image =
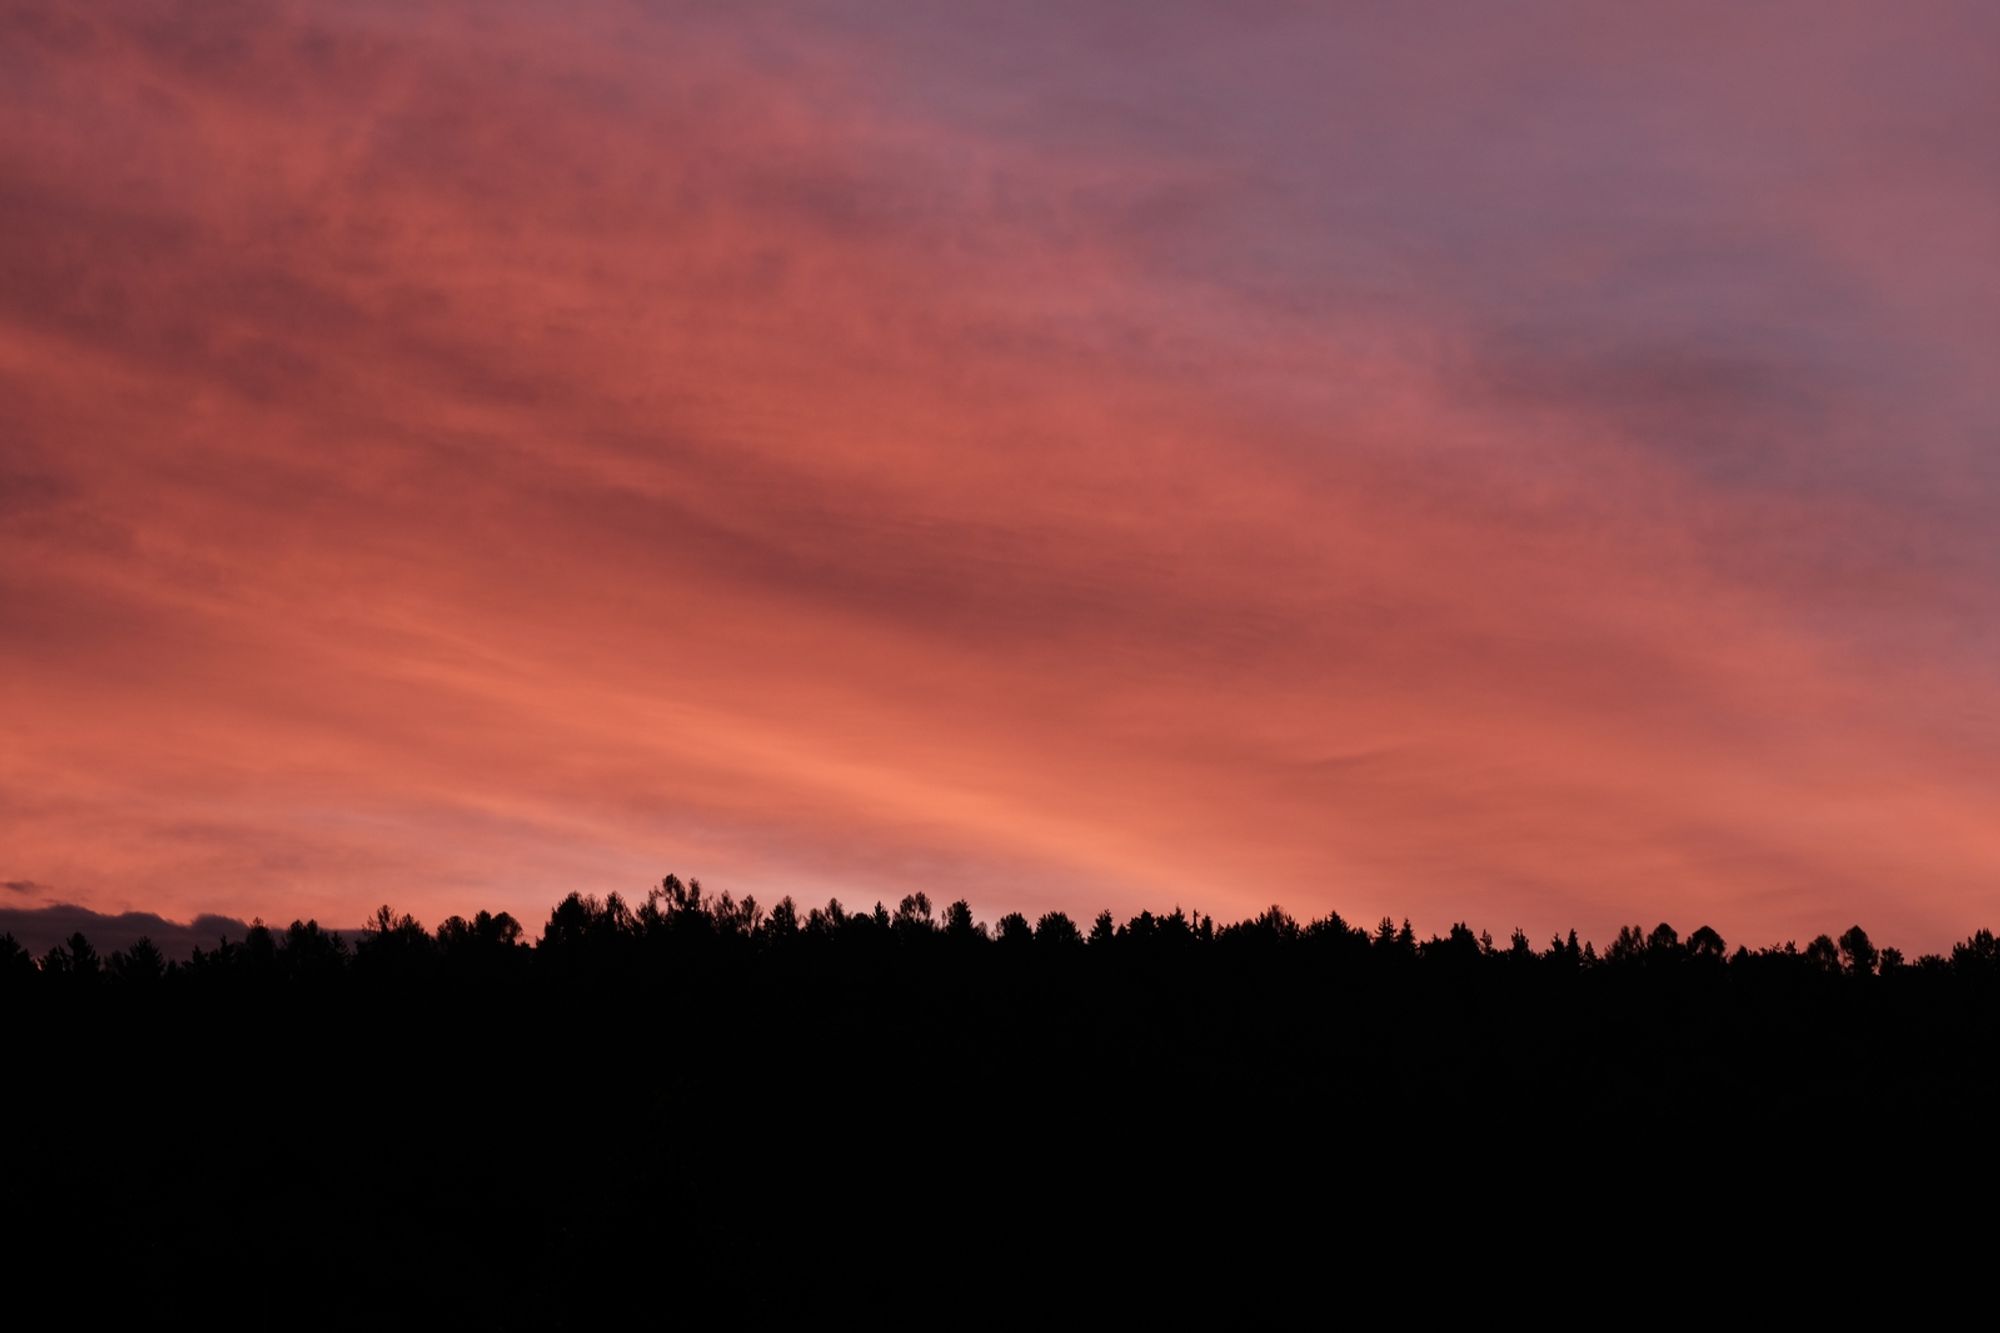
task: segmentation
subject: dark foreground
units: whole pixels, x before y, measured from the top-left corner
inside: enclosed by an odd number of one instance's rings
[[[1569,942],[1494,947],[1461,930],[1437,941],[1269,916],[1226,929],[1176,914],[1081,932],[1060,919],[979,929],[960,911],[765,913],[671,881],[643,907],[566,901],[531,949],[507,917],[448,922],[434,935],[385,911],[352,948],[305,924],[240,941],[169,968],[141,956],[97,960],[81,942],[45,960],[0,966],[6,1060],[6,1191],[25,1238],[8,1251],[14,1279],[78,1266],[157,1298],[193,1300],[221,1277],[264,1284],[295,1313],[349,1308],[389,1322],[585,1325],[634,1293],[738,1318],[832,1309],[922,1312],[938,1290],[1032,1305],[1057,1273],[1071,1314],[1138,1282],[1151,1303],[1216,1299],[1201,1282],[1178,1295],[1161,1281],[1264,1264],[1407,1273],[1439,1258],[1597,1264],[1700,1249],[1703,1264],[1770,1268],[1769,1227],[1828,1256],[1860,1226],[1922,1225],[1906,1211],[1927,1182],[1966,1187],[1990,1217],[1990,1172],[1973,1185],[1964,1151],[1988,1152],[2000,1088],[2000,951],[1983,931],[1945,958],[1885,961],[1862,937],[1730,955],[1710,937],[1631,932],[1600,957]]]

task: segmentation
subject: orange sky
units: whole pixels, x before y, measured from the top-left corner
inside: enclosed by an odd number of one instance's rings
[[[0,3],[0,902],[354,922],[384,899],[421,916],[504,907],[535,923],[570,888],[637,894],[669,869],[764,898],[968,897],[980,913],[1183,905],[1231,918],[1263,907],[1596,936],[1663,919],[1754,944],[1864,924],[1881,940],[1929,950],[2000,919],[1999,509],[2000,243],[2000,23],[1982,6],[1693,5],[1650,16],[1597,5],[1199,6],[835,6]]]

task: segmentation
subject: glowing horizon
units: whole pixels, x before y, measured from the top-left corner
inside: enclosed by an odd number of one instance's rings
[[[1013,6],[983,14],[910,7],[352,4],[0,6],[0,636],[0,903],[354,923],[382,900],[426,919],[504,908],[533,930],[567,891],[640,895],[668,871],[763,900],[969,899],[978,912],[1288,911],[1597,938],[1663,920],[1755,945],[1861,925],[1914,954],[2000,922],[2000,684],[1990,664],[2000,593],[2000,402],[1995,397],[2000,16],[1982,7],[1401,5],[1385,10]]]

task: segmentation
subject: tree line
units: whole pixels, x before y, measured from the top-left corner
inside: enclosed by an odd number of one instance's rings
[[[590,1302],[630,1297],[631,1273],[655,1290],[753,1315],[871,1282],[901,1287],[918,1266],[970,1291],[952,1246],[1009,1256],[1009,1272],[1028,1273],[1057,1233],[1065,1255],[1127,1235],[1164,1254],[1192,1218],[1233,1234],[1259,1217],[1335,1249],[1357,1236],[1425,1251],[1440,1224],[1494,1216],[1536,1186],[1581,1226],[1628,1244],[1584,1173],[1604,1168],[1659,1218],[1664,1199],[1766,1225],[1770,1190],[1717,1193],[1783,1156],[1834,1165],[1782,1194],[1820,1209],[1843,1188],[1879,1212],[1918,1171],[1905,1156],[1880,1171],[1852,1172],[1855,1148],[1984,1145],[2000,1103],[2000,948],[1981,930],[1944,953],[1907,959],[1856,928],[1803,943],[1732,949],[1714,929],[1626,928],[1600,948],[1568,932],[1536,947],[1518,930],[1500,942],[1460,924],[1424,939],[1406,922],[1297,919],[1276,908],[1225,925],[1197,912],[976,917],[964,901],[938,908],[922,893],[865,910],[743,900],[670,875],[640,900],[571,894],[533,931],[504,911],[449,918],[432,929],[385,906],[359,931],[257,925],[179,960],[144,942],[103,954],[76,936],[38,956],[0,943],[0,1065],[12,1079],[0,1115],[12,1153],[0,1182],[32,1215],[37,1274],[49,1255],[116,1255],[150,1291],[178,1291],[203,1274],[338,1272],[326,1292],[371,1313],[416,1308],[429,1323],[598,1327]],[[907,1220],[910,1247],[807,1280],[787,1273],[834,1238],[866,1238],[883,1207]],[[1479,1224],[1481,1237],[1540,1231]]]
[[[81,931],[36,958],[9,934],[0,934],[0,986],[83,984],[137,985],[234,979],[435,978],[626,975],[674,965],[783,964],[788,960],[984,959],[995,965],[1029,961],[1058,965],[1247,959],[1319,968],[1356,975],[1554,976],[1569,975],[1748,975],[1789,978],[1988,978],[2000,975],[2000,944],[1990,930],[1979,929],[1946,952],[1907,958],[1895,947],[1878,947],[1858,923],[1836,936],[1732,951],[1718,931],[1704,924],[1683,938],[1670,924],[1622,927],[1601,952],[1572,930],[1538,947],[1518,928],[1503,944],[1458,922],[1444,934],[1419,940],[1409,921],[1384,917],[1371,929],[1349,923],[1337,912],[1302,921],[1276,906],[1245,920],[1220,925],[1204,913],[1142,911],[1121,923],[1104,910],[1085,927],[1061,911],[1004,914],[989,926],[961,899],[939,910],[922,892],[867,910],[849,910],[837,899],[803,910],[788,895],[767,910],[754,897],[707,893],[698,880],[668,875],[634,907],[620,895],[569,894],[553,909],[535,941],[507,911],[448,917],[433,930],[384,904],[352,940],[309,919],[278,929],[255,922],[240,940],[224,938],[184,960],[168,959],[148,938],[101,956]]]

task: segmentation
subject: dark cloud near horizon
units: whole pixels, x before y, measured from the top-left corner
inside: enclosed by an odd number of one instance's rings
[[[0,908],[0,934],[8,934],[37,957],[81,931],[101,956],[129,948],[141,938],[149,938],[166,958],[185,961],[197,947],[211,950],[223,939],[242,940],[251,924],[230,916],[203,913],[183,924],[149,912],[100,913],[76,904],[57,903],[35,908]],[[7,881],[3,887],[17,890],[22,881]]]

